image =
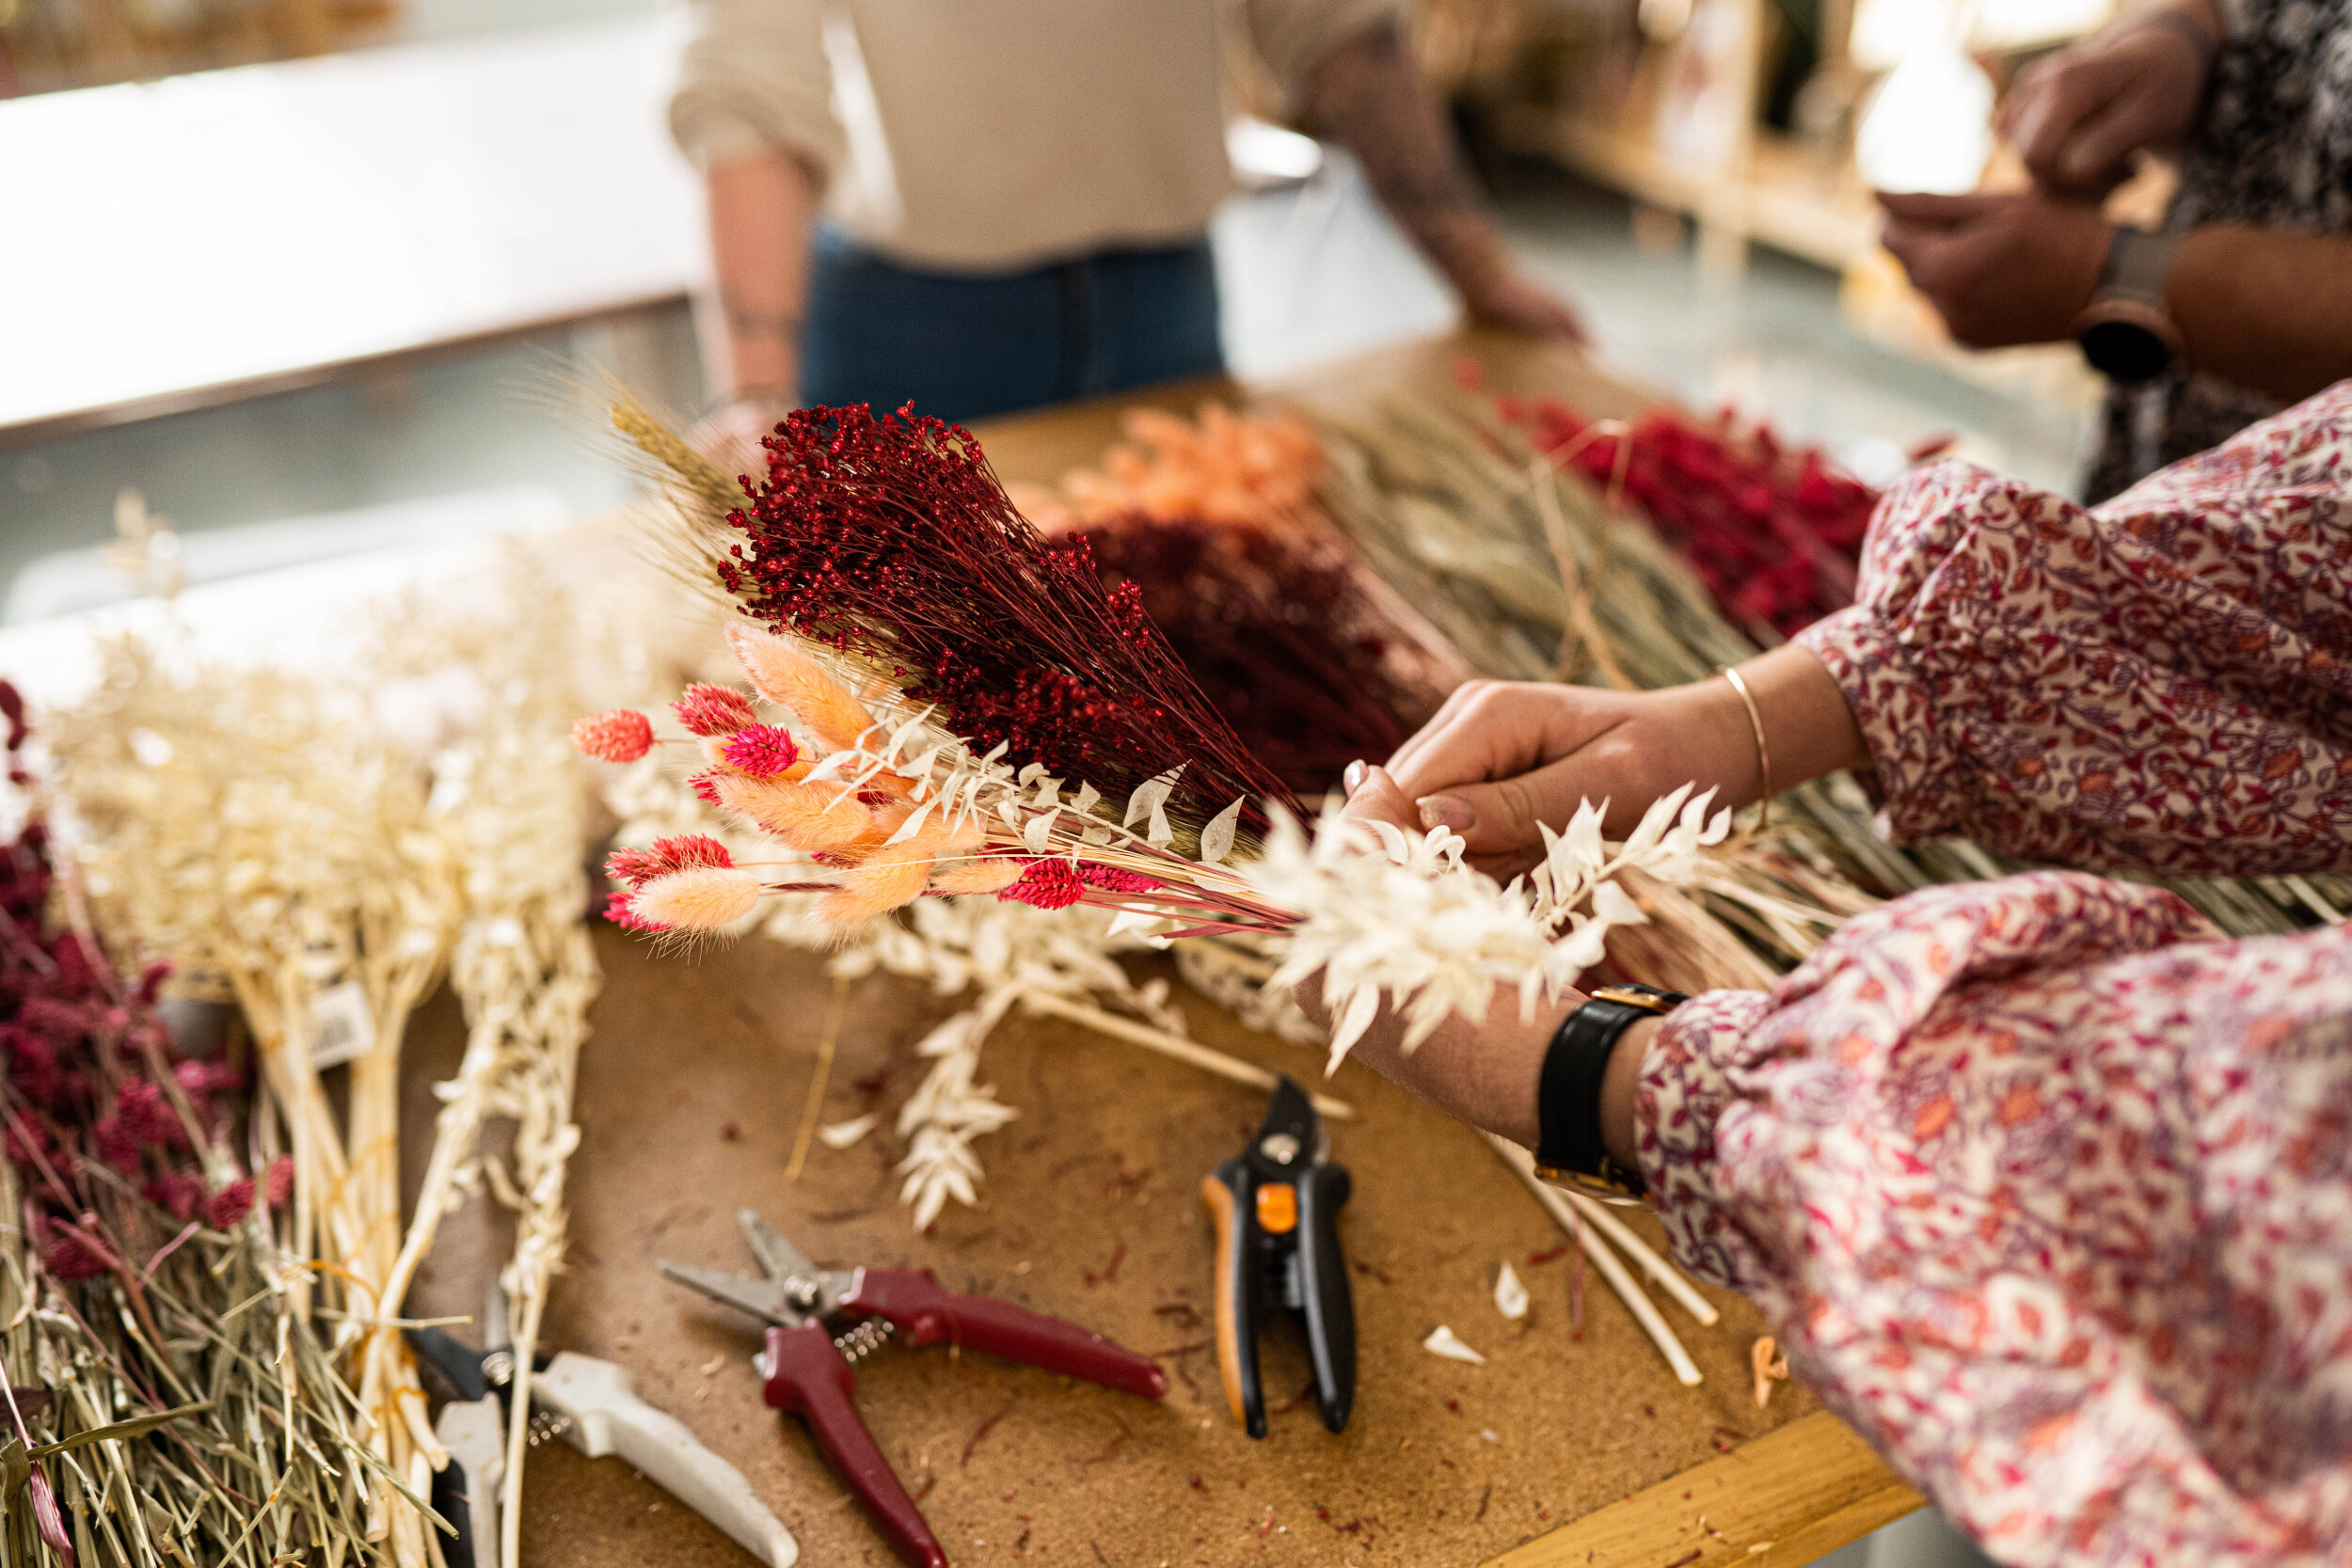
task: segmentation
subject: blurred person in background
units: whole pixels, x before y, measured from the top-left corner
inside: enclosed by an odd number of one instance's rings
[[[1459,292],[1471,318],[1534,333],[1581,339],[1576,314],[1517,266],[1483,209],[1460,150],[1407,48],[1402,0],[700,0],[671,115],[674,135],[705,177],[716,292],[704,312],[718,407],[702,429],[706,446],[755,439],[801,404],[904,404],[954,421],[1222,369],[1208,220],[1233,185],[1225,143],[1229,15],[1284,93],[1324,133],[1354,150],[1385,208]]]
[[[2113,378],[2086,491],[2094,502],[2352,372],[2352,0],[2143,0],[2101,34],[2042,61],[2023,75],[2003,106],[2003,125],[2034,182],[2026,193],[1961,196],[1883,194],[1884,242],[1962,344],[1983,348],[2078,338],[2092,364]],[[2158,234],[2109,225],[2098,206],[2148,152],[2175,160],[2181,184]]]

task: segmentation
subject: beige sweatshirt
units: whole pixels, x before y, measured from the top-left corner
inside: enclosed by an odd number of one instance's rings
[[[802,156],[823,190],[827,211],[854,236],[909,265],[980,274],[1016,271],[1104,247],[1183,243],[1200,235],[1232,182],[1224,140],[1227,28],[1251,45],[1282,89],[1295,96],[1312,67],[1335,45],[1397,13],[1406,0],[694,0],[695,24],[670,114],[676,141],[703,167],[772,146]]]

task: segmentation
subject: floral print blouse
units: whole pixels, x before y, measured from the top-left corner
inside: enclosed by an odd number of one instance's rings
[[[1808,1384],[2004,1563],[2215,1564],[2352,1560],[2352,926],[2230,942],[2168,891],[2072,871],[1923,890],[1856,919],[1769,993],[1710,992],[1671,1013],[1644,1063],[1638,1112],[1644,1173],[1682,1260],[1760,1303]],[[1860,605],[1802,635],[1848,693],[1877,761],[1889,827],[1900,837],[1963,831],[2023,856],[2185,874],[2345,868],[2352,859],[2352,382],[2303,404],[2090,513],[1958,464],[1926,468],[1890,497],[1873,525]]]

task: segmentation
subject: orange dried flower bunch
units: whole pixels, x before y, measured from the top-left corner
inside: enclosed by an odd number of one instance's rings
[[[1128,442],[1109,449],[1097,470],[1073,472],[1063,481],[1061,500],[1071,516],[1056,520],[1065,527],[1139,514],[1160,520],[1197,520],[1217,525],[1276,529],[1294,523],[1313,505],[1313,490],[1324,466],[1323,448],[1311,429],[1295,417],[1237,412],[1215,403],[1200,408],[1196,423],[1159,410],[1132,409],[1122,421]]]
[[[767,880],[710,837],[688,834],[612,853],[605,871],[626,890],[612,895],[606,914],[630,930],[686,933],[719,931],[744,917],[766,893],[821,893],[814,913],[842,927],[899,908],[924,895],[989,894],[1054,909],[1082,902],[1129,907],[1152,920],[1172,915],[1224,929],[1236,920],[1258,927],[1278,915],[1248,897],[1237,875],[1175,855],[1162,808],[1168,785],[1145,786],[1147,822],[1139,834],[1089,815],[1099,796],[1085,786],[1068,802],[1035,766],[1016,775],[927,726],[928,712],[908,717],[894,691],[889,724],[794,640],[739,624],[727,629],[731,651],[758,697],[792,714],[800,733],[761,721],[751,698],[725,686],[693,685],[671,706],[704,763],[690,782],[701,797],[793,851],[786,879]],[[575,744],[601,761],[634,762],[653,748],[652,726],[643,714],[628,709],[584,717],[574,726]],[[1237,810],[1205,834],[1208,848],[1231,845]],[[830,872],[826,880],[805,879],[803,870]],[[902,762],[904,752],[924,746],[917,762]]]

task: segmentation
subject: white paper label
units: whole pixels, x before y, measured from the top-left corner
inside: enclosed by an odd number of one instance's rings
[[[357,981],[348,981],[317,993],[313,1003],[309,1037],[310,1056],[314,1068],[322,1070],[365,1054],[374,1047],[373,1022],[363,985]]]

